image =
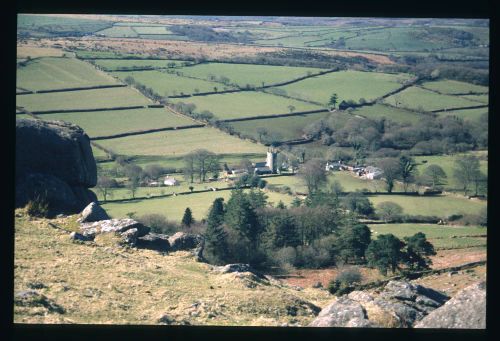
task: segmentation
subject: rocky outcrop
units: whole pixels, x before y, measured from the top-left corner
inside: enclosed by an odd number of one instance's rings
[[[460,291],[451,299],[442,306],[431,313],[415,324],[414,328],[448,328],[471,329],[486,329],[486,282],[479,282]]]
[[[102,233],[108,233],[113,232],[119,234],[121,234],[131,229],[137,229],[136,237],[140,237],[149,234],[150,228],[132,219],[126,218],[122,219],[110,219],[89,223],[82,223],[80,227],[84,236],[89,237],[95,237],[95,235]]]
[[[138,238],[136,244],[137,248],[143,248],[157,251],[162,252],[166,252],[170,250],[170,245],[168,239],[168,235],[152,233],[149,233],[144,236]]]
[[[25,290],[16,293],[14,297],[14,305],[18,306],[27,307],[42,307],[46,309],[48,313],[53,313],[64,314],[66,310],[52,300],[34,290]]]
[[[430,313],[445,303],[449,297],[435,290],[410,283],[406,281],[390,281],[378,295],[374,294],[369,294],[362,291],[354,291],[345,296],[339,298],[323,309],[316,319],[311,324],[311,326],[348,327],[410,327]]]
[[[194,255],[201,260],[204,247],[204,239],[201,235],[181,232],[178,232],[167,239],[170,245],[170,251],[191,250]]]
[[[249,264],[237,263],[233,264],[225,264],[227,265],[217,267],[217,270],[221,272],[222,273],[228,273],[237,272],[235,273],[244,272],[252,272],[251,268]]]
[[[110,219],[110,218],[104,209],[96,202],[92,202],[81,212],[81,216],[79,219],[80,222],[94,222],[102,220],[106,220]]]
[[[96,200],[95,194],[87,189],[96,185],[97,179],[96,165],[92,152],[89,138],[81,128],[75,125],[59,121],[46,121],[26,119],[16,119],[16,207],[23,207],[31,200],[42,198],[49,203],[49,215],[54,215],[58,213],[78,213],[91,202]]]

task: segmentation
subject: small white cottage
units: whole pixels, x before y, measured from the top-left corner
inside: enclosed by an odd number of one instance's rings
[[[172,177],[167,176],[164,181],[164,185],[167,186],[177,186],[179,185],[179,181]]]

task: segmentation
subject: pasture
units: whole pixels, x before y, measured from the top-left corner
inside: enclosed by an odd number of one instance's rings
[[[151,88],[157,93],[162,96],[174,96],[199,92],[213,92],[215,87],[223,91],[223,86],[217,83],[184,77],[179,76],[175,74],[154,70],[149,71],[116,72],[112,72],[113,75],[118,77],[123,80],[128,77],[131,77],[141,84]],[[229,89],[232,87],[225,87]]]
[[[128,212],[134,212],[138,215],[148,214],[153,213],[165,215],[168,220],[180,222],[186,208],[189,207],[193,214],[194,219],[199,221],[207,216],[210,207],[215,199],[220,197],[224,198],[225,202],[230,198],[231,192],[230,190],[213,192],[197,193],[160,198],[156,198],[139,200],[133,200],[125,202],[112,202],[101,205],[112,218],[120,218],[125,217]],[[276,193],[266,192],[268,196],[268,204],[275,206],[281,200],[288,206],[294,198],[290,196]]]
[[[138,37],[138,36],[137,32],[130,27],[124,26],[114,26],[94,33],[97,35],[101,35],[112,38],[117,38],[121,37],[126,38],[134,38]]]
[[[366,106],[356,109],[351,112],[354,115],[358,115],[369,119],[376,120],[383,118],[396,122],[407,123],[415,123],[419,121],[422,116],[413,112],[398,108],[381,104],[375,104],[370,106]]]
[[[460,187],[453,175],[453,170],[455,166],[455,161],[458,155],[457,156],[447,155],[434,155],[430,156],[419,156],[413,157],[417,163],[417,169],[420,174],[423,174],[428,166],[432,164],[439,165],[443,169],[447,176],[446,182],[447,182],[444,186],[445,189],[459,190]],[[487,174],[488,170],[488,161],[484,159],[480,159],[480,168],[483,173]],[[422,161],[427,161],[426,163],[422,163]],[[479,158],[480,154],[477,154]]]
[[[133,31],[140,35],[158,35],[162,34],[163,35],[168,34],[172,34],[173,33],[166,28],[168,27],[162,26],[144,26],[140,25],[138,26],[133,26],[131,27]]]
[[[97,70],[91,65],[85,62],[72,58],[54,58],[49,57],[45,58],[41,58],[30,61],[27,66],[18,68],[16,75],[17,77],[16,82],[17,86],[33,91],[55,89],[60,89],[76,87],[87,87],[91,86],[117,84],[117,81],[108,75],[102,72]]]
[[[265,130],[268,135],[273,135],[283,141],[297,139],[301,138],[303,134],[303,128],[312,123],[330,117],[332,113],[326,112],[321,113],[277,118],[263,119],[230,123],[230,126],[242,134],[250,136],[258,140],[260,131]]]
[[[114,151],[119,154],[128,155],[160,155],[173,157],[177,156],[181,156],[197,149],[206,149],[218,154],[233,153],[261,153],[265,154],[267,150],[265,146],[248,141],[242,140],[224,133],[214,128],[205,127],[201,128],[160,132],[104,140],[100,140],[99,144]]]
[[[144,105],[151,104],[151,101],[135,90],[128,87],[120,87],[118,88],[112,88],[85,90],[80,91],[62,92],[37,94],[19,95],[16,96],[16,105],[25,107],[29,111],[61,110],[78,109],[86,109],[105,108],[129,106]]]
[[[341,71],[311,78],[295,83],[279,87],[281,89],[285,90],[289,96],[327,104],[334,92],[338,95],[338,104],[343,100],[353,100],[357,102],[361,98],[368,100],[373,100],[385,94],[402,86],[402,82],[410,78],[408,74],[393,74],[370,72],[366,72],[347,70],[349,71]]]
[[[486,246],[486,238],[481,236],[487,235],[487,229],[483,227],[471,226],[447,226],[424,224],[374,224],[369,226],[372,231],[372,239],[376,239],[377,235],[390,233],[401,239],[412,236],[416,233],[421,232],[425,234],[427,238],[437,249],[447,248],[458,248],[478,246]]]
[[[216,94],[205,96],[199,96],[187,98],[172,99],[172,102],[182,102],[195,104],[197,113],[206,110],[211,112],[219,119],[229,119],[247,117],[254,117],[273,114],[283,114],[290,113],[289,106],[293,106],[295,112],[323,109],[322,107],[309,103],[266,93],[250,91],[246,92],[222,94]]]
[[[453,214],[477,214],[486,206],[486,202],[471,200],[462,197],[448,196],[443,195],[439,196],[415,196],[393,195],[369,195],[369,199],[375,207],[380,203],[386,201],[391,201],[397,203],[403,208],[404,214],[430,216],[436,216],[440,218],[446,218]]]
[[[455,110],[447,112],[441,112],[437,114],[440,116],[447,116],[449,115],[458,117],[463,119],[472,121],[477,120],[483,115],[488,113],[488,108],[479,108],[475,109],[471,109]]]
[[[211,76],[219,78],[223,76],[228,78],[230,83],[243,87],[247,85],[259,87],[263,85],[268,85],[295,79],[301,77],[305,76],[310,73],[313,74],[324,70],[316,68],[279,66],[265,65],[240,64],[224,63],[208,63],[206,64],[201,64],[191,67],[182,69],[182,73],[185,75],[209,80]]]
[[[45,57],[62,57],[66,52],[61,49],[57,48],[42,47],[30,46],[17,46],[16,53],[16,58],[23,59],[28,57],[32,58]]]
[[[488,93],[488,87],[484,86],[477,85],[469,83],[452,80],[438,80],[434,81],[422,82],[421,86],[428,89],[440,92],[440,93],[452,95],[457,94],[480,93]]]
[[[384,99],[383,102],[397,107],[407,108],[420,111],[428,111],[475,106],[479,104],[477,103],[458,96],[440,94],[416,86],[412,86],[396,94]]]
[[[168,68],[172,66],[177,67],[183,66],[186,62],[177,60],[157,59],[124,59],[120,60],[112,59],[94,59],[95,64],[107,71],[113,71],[128,68],[132,69],[137,68]]]
[[[70,122],[83,128],[90,137],[105,136],[128,132],[170,127],[176,127],[180,126],[191,125],[196,122],[184,117],[174,114],[163,108],[146,108],[142,109],[137,109],[110,111],[61,113],[40,115],[40,118],[46,120],[61,120]]]

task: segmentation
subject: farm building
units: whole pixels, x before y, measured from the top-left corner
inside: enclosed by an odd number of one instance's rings
[[[179,181],[172,177],[167,176],[164,181],[164,185],[169,186],[177,186],[179,185]]]
[[[254,173],[258,175],[265,174],[273,174],[277,173],[278,169],[277,164],[277,151],[273,149],[269,149],[267,153],[266,161],[262,162],[257,162],[253,164],[254,168]]]
[[[383,171],[379,168],[371,166],[367,166],[362,173],[361,177],[364,178],[372,180],[381,178],[383,174]]]
[[[325,168],[326,171],[338,171],[346,169],[346,166],[341,162],[343,161],[334,161],[332,162],[327,162]]]

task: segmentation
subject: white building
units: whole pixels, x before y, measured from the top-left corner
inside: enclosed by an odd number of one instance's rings
[[[172,177],[167,176],[164,181],[164,185],[169,186],[177,186],[179,185],[179,181]]]
[[[364,169],[364,174],[361,176],[364,178],[372,180],[381,178],[383,174],[383,171],[379,168],[371,166],[369,166]]]

